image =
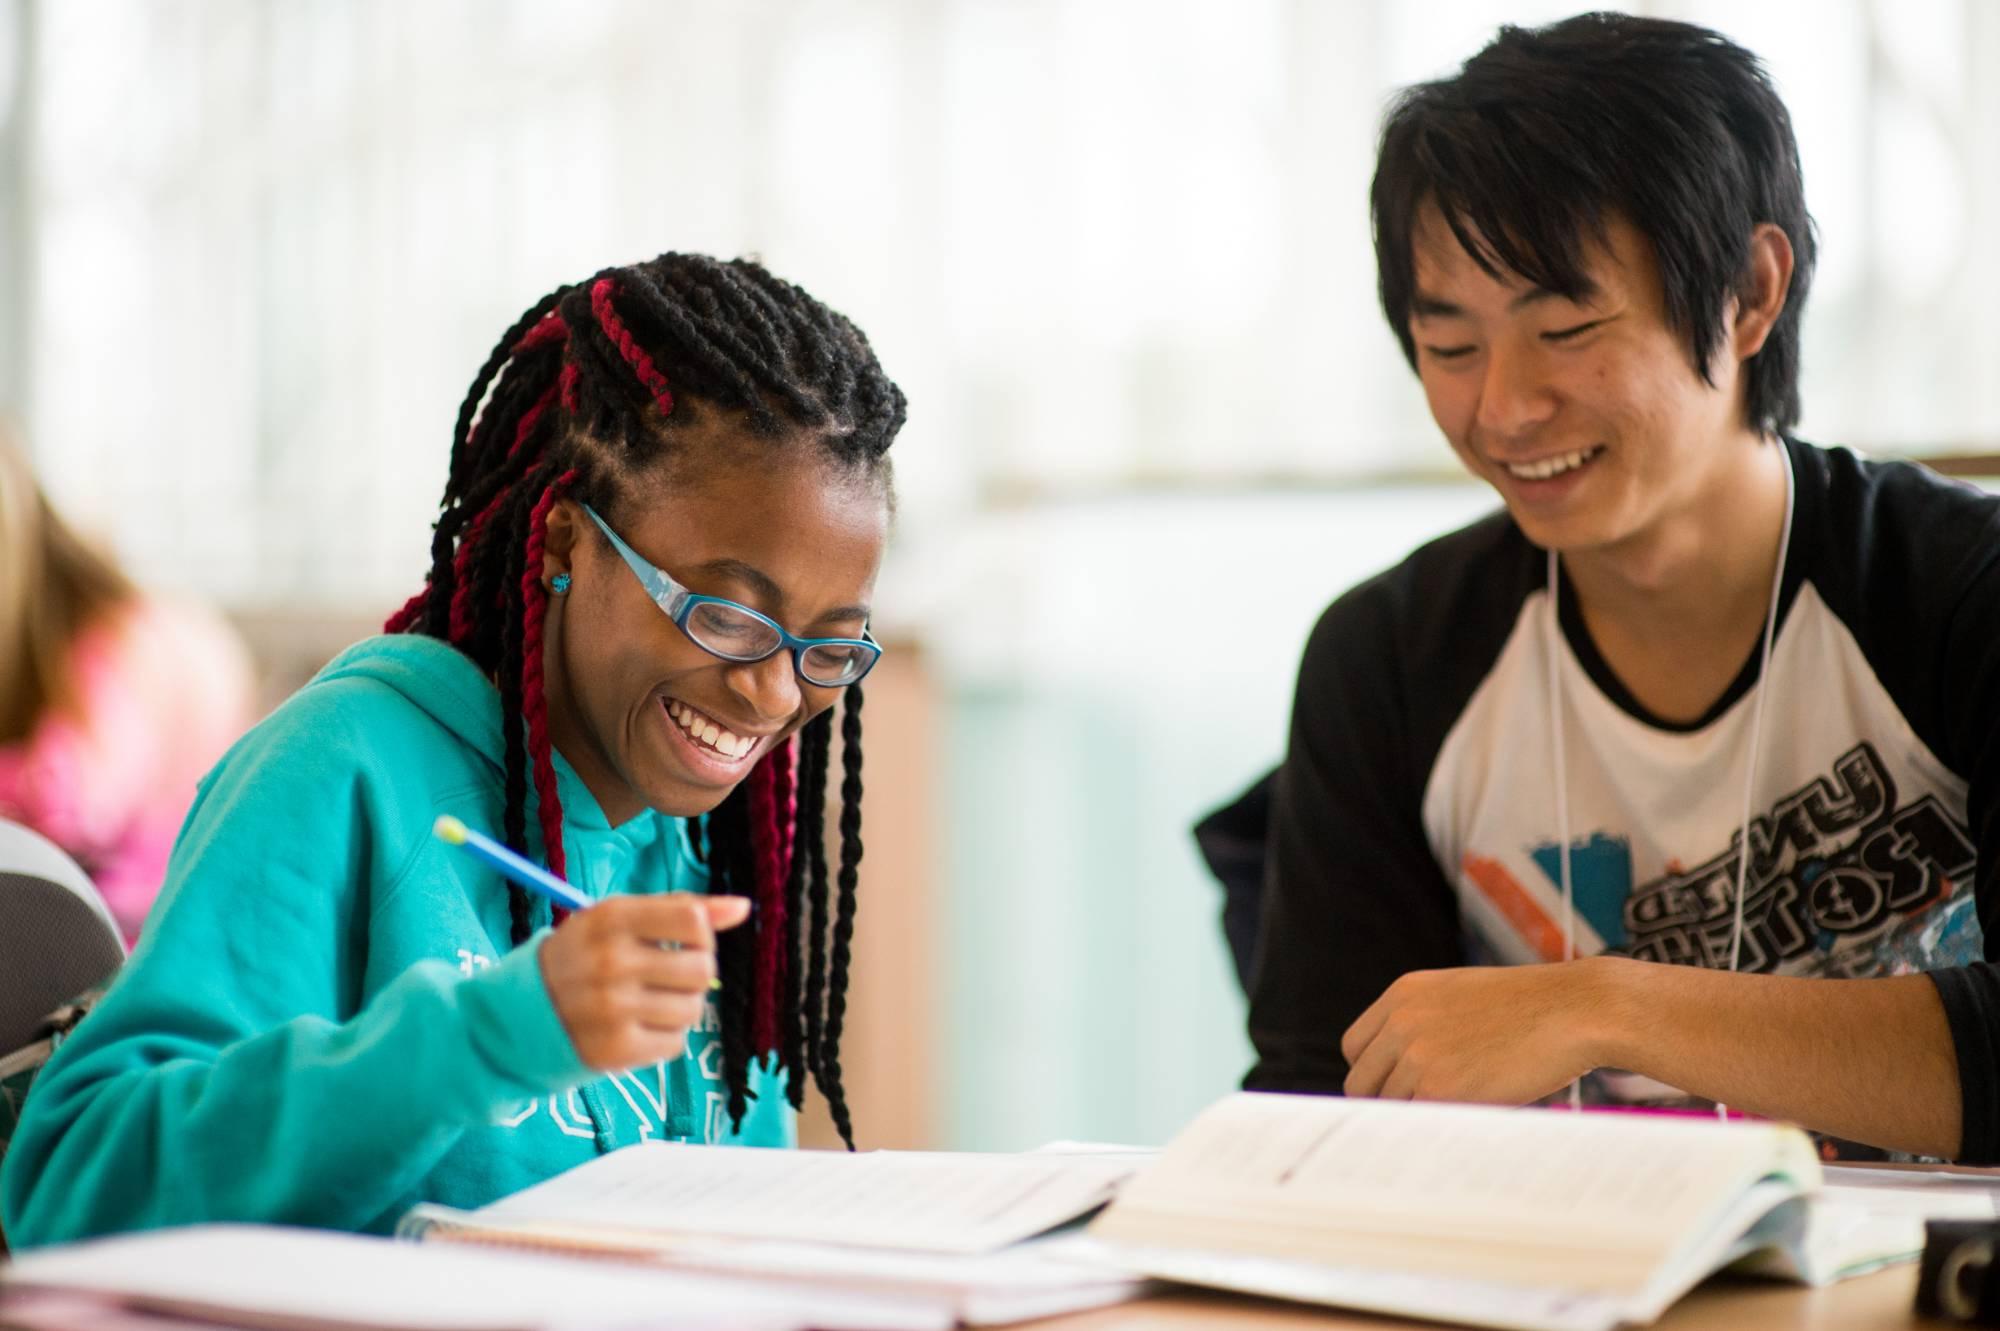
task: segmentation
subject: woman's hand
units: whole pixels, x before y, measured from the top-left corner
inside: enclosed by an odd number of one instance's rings
[[[749,916],[750,902],[744,897],[673,894],[614,896],[568,917],[541,946],[539,964],[550,997],[580,1059],[593,1070],[622,1071],[680,1057],[686,1046],[687,1032],[700,1022],[716,972],[715,932],[740,926]]]

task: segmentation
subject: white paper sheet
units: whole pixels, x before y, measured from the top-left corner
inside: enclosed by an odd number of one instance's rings
[[[15,1285],[120,1296],[147,1305],[209,1314],[233,1324],[386,1329],[397,1331],[640,1331],[725,1325],[757,1331],[810,1327],[924,1331],[951,1327],[954,1315],[943,1303],[867,1298],[808,1288],[789,1289],[620,1264],[441,1245],[413,1245],[369,1237],[260,1226],[202,1226],[97,1240],[30,1251],[0,1270],[0,1287]]]
[[[964,1326],[998,1325],[1123,1303],[1148,1292],[1152,1283],[1138,1274],[1106,1265],[1096,1247],[1074,1232],[1008,1246],[999,1252],[969,1255],[921,1253],[766,1240],[694,1239],[676,1244],[658,1259],[678,1269],[893,1297],[912,1297],[949,1306]]]
[[[1144,1157],[877,1152],[861,1154],[647,1143],[605,1156],[478,1211],[479,1220],[556,1223],[695,1235],[748,1237],[940,1253],[986,1253],[1073,1220],[1108,1201],[1116,1185],[1143,1163]]]
[[[1903,1201],[1884,1203],[1921,1209],[1934,1205],[1939,1209],[1924,1212],[1931,1218],[1967,1218],[2000,1215],[2000,1171],[1977,1174],[1917,1168],[1887,1168],[1858,1165],[1828,1165],[1823,1172],[1829,1192],[1860,1194],[1888,1193],[1900,1196]],[[1926,1196],[1940,1199],[1933,1203],[1917,1200]]]
[[[1819,1195],[1826,1202],[1875,1212],[1913,1216],[1922,1219],[1993,1219],[2000,1215],[2000,1193],[1988,1188],[1958,1188],[1919,1185],[1909,1186],[1872,1181],[1859,1184],[1847,1182],[1848,1171],[1843,1171],[1836,1183],[1834,1171],[1828,1170],[1828,1182]]]

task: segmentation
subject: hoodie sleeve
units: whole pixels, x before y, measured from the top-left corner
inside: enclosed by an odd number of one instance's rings
[[[446,961],[418,962],[363,999],[372,912],[418,864],[420,848],[381,829],[408,826],[364,723],[311,691],[239,744],[206,783],[174,853],[163,900],[138,951],[105,1000],[58,1051],[34,1086],[0,1175],[0,1217],[11,1244],[29,1246],[122,1230],[208,1221],[257,1221],[361,1230],[381,1221],[470,1127],[529,1097],[567,1089],[589,1079],[561,1026],[538,970],[539,939],[468,977]]]

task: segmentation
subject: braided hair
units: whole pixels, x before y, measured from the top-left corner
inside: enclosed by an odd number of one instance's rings
[[[676,425],[704,407],[737,413],[761,439],[814,448],[845,469],[890,482],[887,451],[905,419],[905,396],[882,370],[864,335],[850,321],[752,261],[672,253],[550,292],[519,318],[480,368],[458,415],[426,585],[385,624],[385,632],[425,634],[451,643],[485,670],[498,684],[505,741],[503,839],[520,854],[533,854],[528,828],[530,782],[541,856],[554,874],[564,875],[563,821],[548,731],[542,665],[547,596],[541,576],[546,517],[566,494],[609,513],[623,478],[666,463],[677,453]],[[691,832],[715,892],[746,896],[756,904],[749,924],[718,937],[723,1071],[732,1123],[740,1130],[753,1062],[776,1062],[792,1104],[801,1107],[808,1075],[817,1084],[845,1144],[854,1147],[839,1059],[860,847],[861,689],[844,690],[838,857],[830,894],[825,805],[834,718],[824,712],[772,752]],[[512,942],[525,942],[546,907],[509,885]]]

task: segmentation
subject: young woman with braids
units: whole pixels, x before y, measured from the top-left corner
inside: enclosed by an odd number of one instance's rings
[[[476,1206],[621,1145],[651,1138],[785,1144],[809,1078],[852,1144],[838,1056],[861,838],[861,679],[879,654],[865,625],[889,516],[889,450],[905,404],[853,324],[753,263],[670,254],[550,293],[507,332],[476,379],[460,413],[427,582],[375,637],[349,650],[233,750],[208,779],[175,851],[162,904],[127,972],[51,1061],[29,1099],[0,1181],[5,1230],[17,1246],[172,1223],[251,1219],[380,1232],[418,1200]],[[440,812],[489,829],[599,902],[567,920],[429,834]],[[838,840],[825,835],[828,797],[839,797]],[[838,702],[840,772],[829,770]]]

